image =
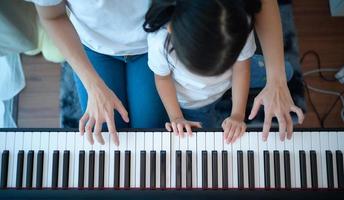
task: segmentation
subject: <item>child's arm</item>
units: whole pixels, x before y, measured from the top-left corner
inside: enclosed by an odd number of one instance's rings
[[[192,127],[198,128],[202,128],[199,122],[193,122],[185,120],[179,105],[176,94],[176,91],[171,75],[165,76],[161,76],[155,75],[155,81],[158,92],[166,110],[168,114],[171,123],[166,123],[166,129],[169,131],[173,131],[177,135],[185,136],[184,135],[184,128],[186,129],[188,134],[192,136]]]
[[[232,107],[231,116],[224,120],[222,126],[224,130],[224,137],[227,143],[233,143],[237,139],[244,133],[246,129],[246,125],[244,121],[245,117],[245,113],[248,96],[250,80],[250,63],[249,59],[244,61],[236,62],[233,67],[232,84]]]

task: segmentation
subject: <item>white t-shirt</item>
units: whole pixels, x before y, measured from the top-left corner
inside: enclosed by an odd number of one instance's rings
[[[68,8],[71,12],[70,18],[83,44],[95,51],[103,54],[116,56],[131,55],[137,55],[147,53],[147,35],[143,29],[144,17],[150,5],[150,0],[66,0]],[[41,6],[52,6],[60,3],[64,0],[27,0],[35,3]]]
[[[171,74],[174,79],[178,101],[181,107],[187,109],[196,109],[211,104],[220,98],[231,86],[231,82],[232,70],[230,69],[221,75],[209,77],[200,76],[190,72],[178,59],[174,51],[168,55],[168,62],[166,59],[164,45],[168,33],[166,28],[163,28],[154,33],[148,34],[148,64],[150,68],[156,75],[165,76]],[[243,61],[252,57],[256,49],[253,31],[249,36],[247,41],[237,61]]]

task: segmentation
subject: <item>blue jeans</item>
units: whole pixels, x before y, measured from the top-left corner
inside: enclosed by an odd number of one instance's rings
[[[166,121],[168,121],[168,117],[163,106],[156,89],[154,79],[154,75],[147,65],[147,54],[131,56],[109,56],[98,53],[86,47],[84,47],[86,53],[95,70],[106,84],[117,96],[122,102],[129,114],[130,122],[129,124],[125,123],[117,112],[115,114],[116,128],[163,128]],[[74,76],[82,110],[85,112],[87,105],[87,92],[78,76],[74,72]]]

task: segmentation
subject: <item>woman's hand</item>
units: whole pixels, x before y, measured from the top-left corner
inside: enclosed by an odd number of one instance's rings
[[[103,82],[99,84],[94,84],[87,90],[88,94],[88,99],[86,111],[80,120],[79,125],[79,130],[82,136],[86,132],[88,141],[92,144],[94,144],[94,141],[92,131],[94,126],[94,130],[93,132],[97,141],[101,144],[105,144],[103,137],[101,133],[103,123],[107,123],[108,130],[112,140],[118,147],[119,141],[115,125],[114,113],[114,109],[118,111],[124,121],[128,123],[129,122],[128,113],[118,98]]]
[[[289,139],[291,139],[293,131],[293,122],[291,117],[290,112],[293,112],[297,114],[299,123],[302,124],[304,119],[304,115],[301,109],[296,106],[293,101],[286,83],[279,84],[267,84],[266,86],[255,99],[249,118],[251,121],[257,114],[261,105],[265,106],[264,107],[265,116],[263,128],[263,140],[266,141],[268,137],[272,119],[273,117],[277,118],[279,124],[279,128],[280,140],[284,141],[286,136]]]
[[[172,132],[172,131],[178,136],[184,137],[184,129],[186,129],[187,134],[190,136],[192,136],[192,128],[202,128],[201,123],[199,122],[195,122],[186,120],[182,117],[174,119],[169,123],[167,123],[166,122],[165,127],[167,130],[167,131]]]
[[[243,119],[245,118],[243,117],[238,115],[232,114],[232,115],[224,120],[222,124],[222,127],[224,131],[224,139],[227,143],[228,144],[233,143],[238,139],[245,133],[246,129],[246,125]]]

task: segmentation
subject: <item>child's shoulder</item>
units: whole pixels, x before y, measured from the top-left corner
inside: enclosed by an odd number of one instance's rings
[[[159,45],[163,44],[163,46],[168,35],[168,32],[166,27],[162,27],[162,28],[155,32],[151,33],[148,34],[147,39],[148,41],[148,45]]]

